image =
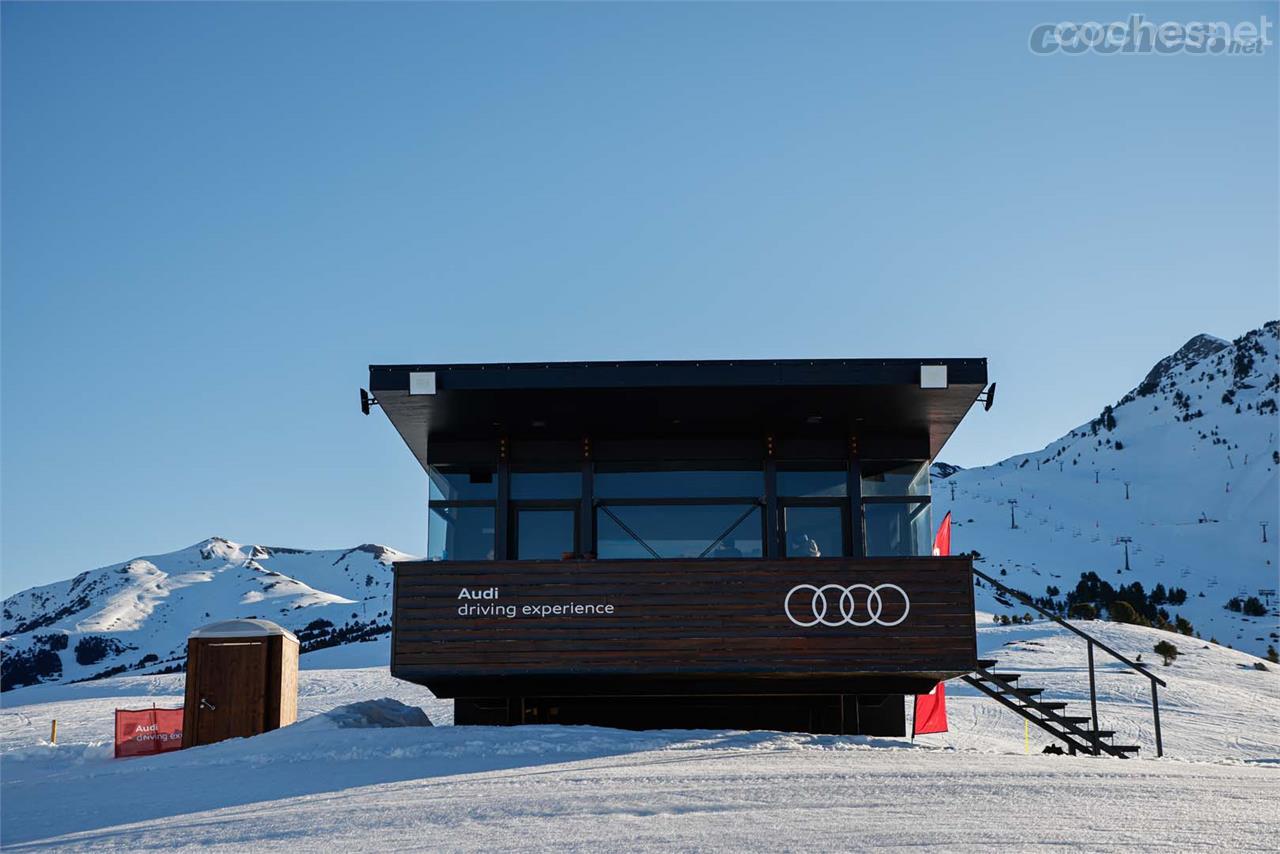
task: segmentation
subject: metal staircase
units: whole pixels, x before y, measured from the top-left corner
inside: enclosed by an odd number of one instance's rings
[[[973,675],[963,676],[962,680],[1023,717],[1066,744],[1069,753],[1107,754],[1123,758],[1140,750],[1140,746],[1112,744],[1114,731],[1097,729],[1095,720],[1093,727],[1088,727],[1093,718],[1066,714],[1067,703],[1054,701],[1046,702],[1039,698],[1044,689],[1019,687],[1018,683],[1021,675],[1016,673],[999,673],[989,670],[998,663],[994,660],[979,660],[979,666]]]
[[[1066,744],[1069,753],[1106,754],[1126,759],[1140,750],[1138,745],[1113,745],[1114,731],[1099,729],[1094,654],[1096,647],[1150,680],[1156,752],[1156,756],[1163,756],[1157,686],[1168,686],[1163,680],[1060,617],[1039,607],[1024,594],[975,569],[973,573],[1004,593],[1086,640],[1087,644],[1091,716],[1078,716],[1067,714],[1067,703],[1041,699],[1045,689],[1020,685],[1021,674],[994,672],[997,660],[981,658],[973,674],[960,677],[963,681],[1010,709]]]

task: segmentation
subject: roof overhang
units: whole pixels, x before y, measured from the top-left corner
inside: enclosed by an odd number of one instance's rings
[[[984,358],[945,359],[865,359],[396,365],[370,366],[370,390],[423,466],[427,465],[427,441],[467,441],[493,439],[665,438],[794,436],[833,437],[880,435],[925,439],[933,459],[987,384],[987,364]]]

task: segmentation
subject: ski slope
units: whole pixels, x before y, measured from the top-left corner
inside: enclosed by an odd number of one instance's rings
[[[935,464],[932,486],[934,523],[953,513],[953,552],[979,551],[978,568],[1033,597],[1045,597],[1050,586],[1059,589],[1058,601],[1075,588],[1083,572],[1093,572],[1116,587],[1139,581],[1148,593],[1158,584],[1188,591],[1186,603],[1166,605],[1170,618],[1186,617],[1203,638],[1262,655],[1270,644],[1280,649],[1280,598],[1270,597],[1271,613],[1258,618],[1226,609],[1228,600],[1280,588],[1280,376],[1280,325],[1273,321],[1230,342],[1199,335],[1161,362],[1123,399],[1041,450],[970,470]],[[978,609],[1022,615],[1023,606],[1005,609],[984,586],[976,592]],[[1128,570],[1125,565],[1124,537],[1130,538]]]
[[[6,850],[134,850],[157,847],[244,850],[269,844],[297,851],[508,848],[629,849],[843,848],[1042,849],[1066,844],[1086,848],[1273,849],[1280,827],[1274,805],[1280,786],[1280,668],[1255,669],[1258,658],[1221,647],[1186,646],[1176,663],[1158,670],[1170,683],[1160,700],[1167,758],[1154,761],[1144,680],[1104,666],[1099,681],[1103,725],[1145,747],[1139,760],[1041,755],[1046,739],[1032,727],[1027,755],[1022,720],[956,682],[949,685],[951,732],[910,740],[723,731],[628,732],[591,727],[452,727],[450,703],[389,676],[383,639],[304,655],[299,724],[262,736],[131,761],[111,759],[111,713],[113,708],[180,704],[181,674],[119,677],[72,685],[40,685],[8,692],[0,700],[0,839]],[[1081,642],[1051,623],[980,629],[981,648],[1058,698],[1088,703]],[[326,711],[382,696],[425,709],[437,727],[340,730]],[[1130,626],[1096,623],[1089,628],[1127,655],[1145,652],[1162,632]],[[44,743],[52,717],[59,718],[59,744]]]

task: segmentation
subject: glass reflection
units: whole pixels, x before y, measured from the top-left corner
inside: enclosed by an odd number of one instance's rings
[[[523,560],[557,560],[575,552],[575,511],[566,509],[521,510],[517,512],[516,539],[516,558]]]
[[[844,556],[843,515],[840,507],[785,507],[784,512],[785,540],[785,553],[787,557],[833,557]]]
[[[844,470],[784,470],[780,469],[777,474],[778,495],[786,497],[843,497],[847,495],[848,473]]]
[[[571,499],[580,497],[582,484],[582,472],[513,472],[510,476],[511,498],[516,499]]]
[[[742,498],[763,496],[764,490],[763,472],[758,470],[718,470],[672,471],[652,470],[610,471],[597,469],[594,482],[595,496],[602,498]]]
[[[862,492],[864,496],[909,496],[930,494],[929,469],[927,461],[863,461],[861,465],[862,473]]]
[[[899,503],[873,503],[864,505],[866,541],[866,552],[868,556],[910,556],[931,554],[931,505],[926,502],[903,502]]]
[[[427,560],[444,561],[492,560],[494,556],[495,532],[495,510],[491,507],[448,507],[432,506],[429,511]]]
[[[755,505],[615,505],[599,508],[596,516],[598,557],[603,558],[730,558],[762,556],[762,528],[760,508]]]
[[[429,499],[433,501],[477,500],[494,499],[497,493],[496,480],[493,469],[488,467],[479,467],[467,468],[430,466],[429,471]]]

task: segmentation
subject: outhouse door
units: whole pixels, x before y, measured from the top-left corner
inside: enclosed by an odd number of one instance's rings
[[[206,744],[229,738],[253,736],[264,731],[265,699],[267,672],[267,645],[265,641],[246,641],[201,644],[198,668],[198,704],[196,720],[197,744]]]

